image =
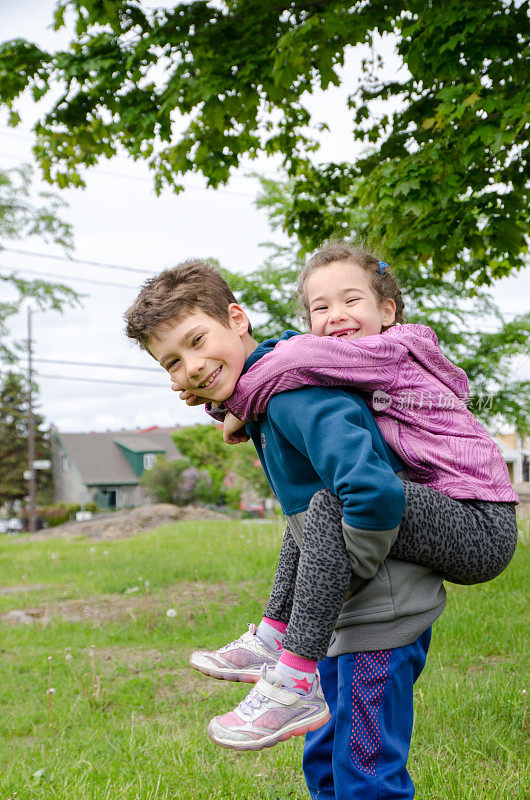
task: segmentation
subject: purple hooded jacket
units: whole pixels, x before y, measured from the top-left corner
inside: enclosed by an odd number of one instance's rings
[[[436,335],[428,326],[416,324],[394,325],[383,333],[354,340],[293,334],[291,338],[281,340],[270,354],[265,355],[240,378],[233,394],[222,406],[241,419],[247,420],[265,411],[270,398],[275,394],[305,386],[355,386],[367,402],[386,441],[406,465],[411,479],[457,499],[472,499],[518,503],[518,497],[511,486],[506,465],[498,448],[487,432],[468,409],[469,388],[466,374],[441,353]]]

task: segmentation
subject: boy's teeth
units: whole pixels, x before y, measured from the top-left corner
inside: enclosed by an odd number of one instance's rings
[[[210,385],[217,376],[221,370],[222,368],[223,367],[219,367],[213,374],[208,381],[202,384],[201,384],[199,388],[205,388]]]

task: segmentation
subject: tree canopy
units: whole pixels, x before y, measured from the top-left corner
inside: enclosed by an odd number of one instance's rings
[[[296,202],[288,229],[297,229],[305,243],[316,233],[321,243],[323,227],[319,208],[304,206],[306,185],[318,183],[322,198],[332,191],[370,208],[371,231],[395,262],[424,265],[437,276],[449,271],[480,286],[523,266],[528,249],[528,135],[530,127],[529,35],[528,0],[444,0],[372,0],[347,3],[336,0],[236,0],[176,2],[172,8],[144,9],[138,0],[59,0],[55,13],[55,29],[66,26],[73,32],[69,48],[50,53],[22,39],[0,45],[1,102],[11,109],[11,123],[17,124],[16,98],[29,86],[36,101],[53,89],[52,106],[35,125],[37,159],[47,179],[61,186],[83,185],[82,170],[124,148],[134,159],[148,159],[157,189],[167,184],[178,190],[180,177],[191,171],[203,173],[213,188],[225,182],[244,157],[279,153],[289,176],[293,177]],[[315,164],[317,143],[307,100],[311,92],[348,81],[353,137],[373,146],[370,152],[352,163]],[[379,54],[365,59],[358,75],[341,74],[349,49],[365,44],[374,48],[382,35],[386,52],[395,45],[404,67],[389,78],[383,77],[384,58]]]

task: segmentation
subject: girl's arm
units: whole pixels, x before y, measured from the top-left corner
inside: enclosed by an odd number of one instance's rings
[[[232,396],[222,404],[235,416],[242,420],[247,420],[265,411],[271,397],[278,393],[306,386],[355,386],[364,391],[377,389],[388,391],[392,386],[398,374],[402,360],[407,356],[407,349],[395,336],[375,335],[352,341],[328,337],[318,337],[307,334],[280,341],[272,351],[261,358],[240,378]]]

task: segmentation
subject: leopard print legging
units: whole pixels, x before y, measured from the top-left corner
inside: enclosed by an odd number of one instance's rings
[[[288,623],[283,646],[299,655],[313,659],[325,658],[334,627],[350,585],[352,574],[342,528],[342,504],[329,490],[321,490],[314,495],[305,516],[301,552],[288,527],[284,535],[276,574],[265,616]],[[514,504],[471,500],[455,500],[432,489],[406,480],[403,485],[407,502],[397,538],[389,553],[389,557],[427,566],[443,574],[447,580],[462,584],[473,584],[491,580],[505,569],[514,554],[518,536]]]

